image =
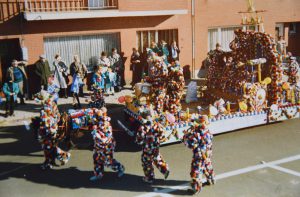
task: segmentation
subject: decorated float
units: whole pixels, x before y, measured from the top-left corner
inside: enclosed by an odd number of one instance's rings
[[[248,19],[243,16],[242,25],[256,25],[256,30],[239,29],[235,30],[235,38],[230,44],[231,52],[211,51],[208,55],[209,68],[207,75],[207,84],[198,102],[184,102],[183,96],[185,83],[182,70],[177,63],[167,65],[162,57],[157,56],[152,50],[148,48],[149,75],[144,78],[141,83],[135,84],[135,94],[119,98],[120,103],[125,102],[125,122],[119,121],[119,125],[130,135],[134,136],[140,125],[156,122],[163,130],[163,144],[181,141],[184,133],[192,127],[202,116],[207,116],[209,121],[209,130],[214,134],[222,133],[249,127],[300,117],[300,85],[299,66],[294,57],[287,57],[283,54],[279,54],[276,50],[274,38],[263,31],[262,17],[253,17]]]

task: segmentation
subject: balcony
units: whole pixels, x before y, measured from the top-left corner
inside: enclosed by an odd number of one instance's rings
[[[118,9],[118,1],[116,0],[24,0],[26,13],[27,12],[63,12],[74,11],[95,10]]]
[[[186,14],[188,13],[187,9],[178,9],[177,7],[174,9],[166,9],[160,10],[159,6],[154,11],[153,9],[141,10],[139,5],[136,6],[137,9],[126,9],[129,2],[128,0],[23,0],[24,6],[24,15],[25,19],[29,21],[40,20],[49,20],[72,19],[95,18],[122,17],[147,16],[169,15],[182,14]],[[174,0],[177,1],[186,1],[184,0]],[[120,4],[123,7],[119,7]],[[148,1],[149,3],[152,1]]]

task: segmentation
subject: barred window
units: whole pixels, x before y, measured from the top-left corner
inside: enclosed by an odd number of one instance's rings
[[[162,40],[166,41],[169,45],[170,44],[174,41],[176,41],[178,44],[178,30],[176,29],[170,29],[166,30],[157,30],[141,31],[137,31],[137,47],[139,51],[143,51],[144,48],[146,48],[150,47],[152,41],[157,43],[161,41]]]

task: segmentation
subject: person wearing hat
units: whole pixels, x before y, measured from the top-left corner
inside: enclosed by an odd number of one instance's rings
[[[18,85],[19,89],[20,102],[21,104],[25,104],[24,99],[24,83],[25,83],[27,79],[27,75],[24,68],[27,64],[27,62],[23,61],[18,62],[17,60],[13,60],[10,67],[8,69],[6,75],[7,80],[9,81],[11,80]]]
[[[6,111],[5,117],[12,116],[14,116],[14,103],[17,99],[17,95],[19,92],[19,87],[17,83],[14,83],[12,79],[11,78],[8,82],[4,83],[3,88],[3,92],[6,98],[6,103],[5,107]]]
[[[40,86],[42,86],[42,89],[47,90],[48,84],[48,79],[51,74],[51,72],[49,64],[47,60],[46,59],[45,55],[40,55],[40,59],[35,63],[36,69],[35,67],[35,72],[40,78]]]

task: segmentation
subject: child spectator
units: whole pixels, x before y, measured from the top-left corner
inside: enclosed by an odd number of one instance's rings
[[[76,107],[80,109],[81,107],[80,101],[79,98],[79,94],[78,96],[80,88],[80,87],[84,85],[83,80],[82,82],[82,78],[81,78],[79,73],[75,73],[77,74],[74,74],[73,78],[73,82],[71,86],[71,91],[73,94],[73,107],[76,108]],[[76,101],[77,99],[77,103],[76,105]]]
[[[105,80],[106,94],[110,95],[108,94],[114,95],[114,88],[116,85],[116,80],[117,78],[115,73],[111,71],[113,70],[110,68],[108,68],[107,72],[105,74]]]
[[[9,80],[11,81],[4,83],[3,88],[3,93],[5,94],[6,100],[6,108],[5,106],[6,112],[5,117],[12,116],[14,116],[14,102],[16,102],[18,93],[19,93],[19,89],[18,84],[14,83],[13,80]]]
[[[102,74],[102,67],[98,66],[96,66],[95,69],[95,71],[92,77],[91,82],[92,80],[92,85],[103,90],[105,87],[105,76],[103,72]]]
[[[53,97],[53,101],[57,104],[59,96],[58,93],[60,91],[60,87],[54,83],[54,77],[49,77],[48,79],[48,83],[47,92]]]

